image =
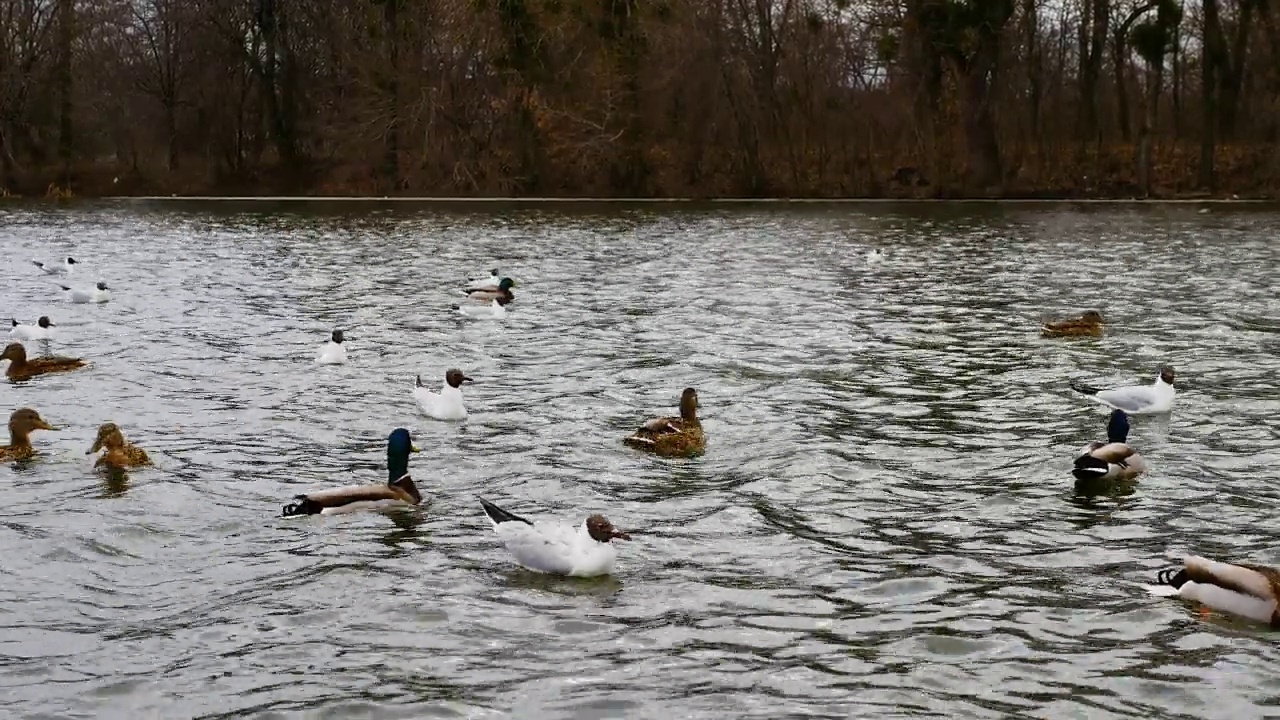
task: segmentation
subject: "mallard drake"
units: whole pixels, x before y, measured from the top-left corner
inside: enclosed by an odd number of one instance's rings
[[[1127,415],[1119,409],[1112,411],[1108,424],[1107,433],[1108,443],[1092,442],[1084,448],[1075,460],[1072,475],[1080,482],[1095,481],[1130,480],[1147,471],[1148,467],[1146,463],[1127,443],[1127,435],[1130,430]]]
[[[343,331],[339,329],[335,329],[331,335],[331,339],[322,347],[320,352],[314,362],[321,364],[345,364],[347,360],[347,354],[346,349],[342,344],[345,339]]]
[[[408,472],[409,454],[420,450],[412,443],[409,431],[403,428],[397,428],[388,436],[387,451],[388,483],[344,487],[295,496],[296,502],[284,506],[282,516],[287,517],[301,515],[345,513],[366,510],[379,510],[411,507],[421,504],[422,497]]]
[[[109,301],[111,296],[106,282],[97,282],[92,290],[86,290],[63,285],[59,285],[70,302],[78,304],[95,303],[104,303]]]
[[[54,356],[42,357],[28,360],[24,345],[17,343],[10,343],[0,355],[0,360],[8,359],[10,362],[5,374],[12,380],[22,380],[41,374],[73,370],[81,367],[86,364],[83,359]]]
[[[496,288],[472,288],[464,290],[470,300],[487,303],[492,300],[497,300],[502,306],[515,299],[510,289],[515,286],[515,281],[508,277],[503,277]]]
[[[1273,628],[1280,628],[1280,571],[1270,567],[1241,563],[1231,564],[1212,560],[1197,556],[1189,556],[1184,561],[1183,568],[1163,570],[1156,575],[1160,586],[1151,589],[1153,593],[1165,596],[1186,598],[1218,611],[1269,625]]]
[[[11,338],[21,341],[30,341],[47,340],[52,337],[52,329],[55,325],[48,316],[41,316],[35,325],[27,325],[19,323],[16,319],[11,318],[12,326],[9,334]]]
[[[464,406],[461,388],[462,382],[473,382],[471,378],[465,376],[461,370],[451,369],[446,372],[446,382],[439,393],[433,392],[424,386],[419,375],[417,377],[413,395],[423,413],[437,420],[461,420],[467,418],[467,412]]]
[[[701,452],[704,448],[704,434],[696,412],[699,405],[697,393],[693,388],[686,388],[682,394],[680,402],[680,417],[659,417],[648,420],[633,434],[623,440],[629,445],[665,456],[683,456]]]
[[[53,275],[62,274],[69,274],[72,272],[74,265],[79,263],[73,257],[66,257],[61,265],[47,263],[35,260],[31,262],[45,273]]]
[[[1091,396],[1095,400],[1109,407],[1125,411],[1130,414],[1152,414],[1166,412],[1171,409],[1176,393],[1174,385],[1175,372],[1173,368],[1166,366],[1161,369],[1153,384],[1144,386],[1127,386],[1106,390],[1074,381],[1069,382],[1070,387],[1078,392]]]
[[[497,535],[519,565],[536,572],[576,577],[592,577],[611,573],[617,554],[616,547],[611,542],[615,539],[630,540],[630,534],[617,530],[604,515],[594,514],[578,525],[542,521],[534,522],[509,512],[480,497],[480,502]]]
[[[9,420],[9,430],[11,438],[9,445],[0,447],[0,460],[23,460],[31,458],[34,454],[29,435],[35,430],[47,430],[52,431],[57,430],[41,418],[37,411],[31,408],[20,408],[12,413]]]
[[[94,462],[94,467],[104,466],[121,469],[153,464],[144,450],[127,442],[122,432],[115,423],[105,423],[100,426],[95,440],[91,448],[84,454],[91,455],[104,448],[106,452]]]
[[[1056,321],[1047,321],[1042,324],[1041,333],[1043,337],[1092,336],[1102,336],[1103,322],[1101,314],[1095,310],[1090,310],[1077,317]]]

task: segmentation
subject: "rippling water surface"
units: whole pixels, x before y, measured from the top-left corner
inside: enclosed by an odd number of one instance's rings
[[[35,434],[39,461],[0,468],[0,714],[16,717],[521,717],[555,718],[1008,717],[1260,717],[1280,711],[1275,634],[1147,593],[1156,571],[1189,554],[1280,564],[1277,469],[1280,458],[1280,212],[1175,206],[459,206],[133,203],[67,206],[0,205],[1,311],[26,323],[48,313],[60,329],[49,351],[91,359],[90,369],[0,386],[4,414],[29,404],[62,430]],[[1171,415],[1134,418],[1131,438],[1153,467],[1134,487],[1103,497],[1076,497],[1068,471],[1074,450],[1104,433],[1106,410],[1068,390],[1069,377],[1102,385],[1151,381],[1162,363],[1176,367],[1180,393]],[[610,579],[559,580],[516,569],[475,502],[481,494],[520,514],[575,520],[598,511],[634,533]],[[395,426],[408,426],[421,448],[410,469],[431,503],[407,518],[374,514],[281,520],[280,507],[298,492],[385,479],[385,437]],[[709,447],[693,460],[652,459],[619,442],[647,415],[672,411],[685,385],[699,389]],[[506,322],[462,321],[449,312],[464,278],[497,267],[520,281]],[[94,474],[85,452],[103,421],[116,421],[159,465],[110,482]],[[419,414],[410,394],[415,375],[436,386],[453,366],[469,373],[467,423],[432,422]],[[29,261],[69,254],[86,263],[76,281],[107,280],[115,295],[107,305],[69,305]],[[1040,317],[1098,308],[1110,322],[1102,339],[1041,340]],[[333,327],[347,330],[350,365],[321,368],[310,361]],[[884,247],[887,262],[868,266],[865,252]]]

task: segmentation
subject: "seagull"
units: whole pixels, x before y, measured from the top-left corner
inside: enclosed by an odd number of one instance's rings
[[[472,382],[472,379],[464,375],[462,371],[457,369],[451,369],[446,372],[446,383],[438,394],[424,387],[420,376],[417,377],[413,395],[423,413],[437,420],[461,420],[467,417],[460,387],[463,382]]]
[[[69,300],[73,303],[81,304],[90,303],[106,303],[110,298],[110,294],[106,282],[97,282],[93,290],[74,289],[64,285],[58,285],[66,294]]]
[[[616,548],[611,541],[615,539],[630,540],[630,534],[617,530],[603,515],[593,514],[578,526],[544,521],[533,522],[502,509],[480,497],[480,503],[493,525],[495,531],[517,563],[530,570],[550,574],[577,577],[590,577],[611,574],[617,553]]]
[[[1129,414],[1151,414],[1167,412],[1171,409],[1175,396],[1174,380],[1175,376],[1174,369],[1167,366],[1162,369],[1152,385],[1136,386],[1127,386],[1105,390],[1074,381],[1069,382],[1072,389],[1084,394],[1109,407],[1121,410]]]
[[[331,340],[323,346],[315,362],[321,364],[345,364],[347,360],[347,355],[346,348],[341,344],[345,341],[343,331],[339,329],[335,329],[331,335]]]
[[[485,319],[500,320],[505,318],[506,312],[502,304],[496,298],[486,305],[469,304],[465,305],[456,304],[452,306],[455,311],[466,317],[474,319]]]
[[[465,290],[469,291],[473,289],[492,289],[498,287],[500,280],[498,268],[490,269],[490,277],[468,278],[468,283]]]
[[[31,262],[47,274],[70,274],[75,264],[80,263],[72,257],[66,257],[62,265],[52,265],[39,261],[33,260]]]
[[[53,333],[52,328],[56,325],[46,316],[41,316],[35,325],[27,325],[19,323],[16,319],[12,319],[12,328],[9,334],[11,338],[22,341],[49,340]]]
[[[884,259],[885,255],[879,248],[874,248],[868,252],[866,257],[868,264],[879,263]]]

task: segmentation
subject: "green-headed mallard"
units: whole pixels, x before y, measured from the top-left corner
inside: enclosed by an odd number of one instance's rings
[[[1157,576],[1160,585],[1149,589],[1155,594],[1190,599],[1214,610],[1263,623],[1280,630],[1280,571],[1270,567],[1243,563],[1230,564],[1190,555],[1184,561],[1183,568],[1162,570]]]
[[[681,396],[679,417],[659,417],[648,420],[633,434],[624,439],[625,443],[634,447],[654,452],[664,456],[684,456],[702,452],[705,442],[703,431],[696,412],[699,405],[697,393],[693,388],[685,388]]]
[[[488,287],[482,287],[463,289],[470,300],[488,304],[495,299],[501,305],[505,305],[515,299],[510,289],[515,286],[515,281],[508,277],[503,277],[496,288]]]
[[[409,453],[420,451],[412,444],[408,429],[396,428],[388,437],[387,449],[388,483],[343,487],[294,497],[298,502],[285,505],[282,513],[284,517],[317,514],[334,514],[367,510],[378,510],[413,507],[421,503],[422,497],[408,472]]]
[[[1129,427],[1127,416],[1123,411],[1117,409],[1112,411],[1107,428],[1108,443],[1092,442],[1084,448],[1074,462],[1072,474],[1080,482],[1095,481],[1129,480],[1147,471],[1148,467],[1146,463],[1127,442]]]

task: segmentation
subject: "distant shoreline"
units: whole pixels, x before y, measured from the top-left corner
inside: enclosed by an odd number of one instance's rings
[[[1280,204],[1280,198],[1077,198],[1071,197],[1009,198],[773,198],[730,197],[722,198],[699,198],[537,197],[371,196],[239,196],[221,195],[175,196],[110,196],[77,198],[73,200],[127,202],[381,202],[436,204],[453,203],[517,203],[540,204],[593,203],[635,204],[961,204],[1048,204],[1052,203],[1182,205]]]

